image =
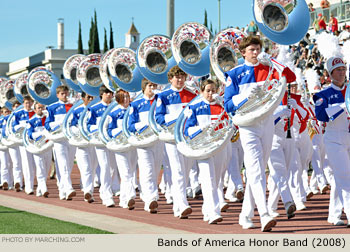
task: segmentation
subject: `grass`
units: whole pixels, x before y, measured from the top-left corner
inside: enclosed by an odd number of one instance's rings
[[[110,232],[93,228],[69,222],[63,221],[34,214],[27,212],[0,206],[0,234],[113,234]]]

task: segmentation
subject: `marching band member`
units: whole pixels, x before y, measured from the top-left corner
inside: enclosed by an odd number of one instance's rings
[[[345,84],[346,74],[346,66],[340,57],[330,57],[326,63],[326,68],[332,80],[331,86],[314,95],[313,99],[315,103],[316,118],[320,121],[327,122],[327,127],[324,136],[325,151],[334,175],[336,189],[345,212],[347,219],[347,227],[350,227],[350,186],[349,182],[350,178],[350,157],[349,153],[350,147],[349,122],[348,116],[345,110],[346,106],[344,100],[346,88]]]
[[[135,202],[136,192],[134,184],[134,180],[136,175],[136,164],[137,166],[136,150],[132,149],[125,152],[115,152],[115,157],[119,172],[120,176],[120,187],[119,206],[130,210],[134,209]],[[108,133],[111,138],[116,138],[119,134],[123,134],[122,129],[122,123],[124,116],[125,112],[129,106],[130,102],[130,98],[129,93],[121,89],[115,95],[118,105],[110,112],[109,116],[111,121],[108,126]]]
[[[294,153],[295,143],[293,138],[286,138],[287,124],[287,118],[291,118],[291,125],[292,127],[295,110],[293,110],[293,116],[291,110],[285,105],[279,105],[277,109],[274,112],[274,120],[275,126],[271,153],[268,162],[269,169],[268,186],[269,190],[268,205],[269,214],[273,217],[279,216],[279,212],[276,212],[279,198],[281,197],[284,204],[288,219],[294,217],[294,213],[296,209],[288,183],[287,179]]]
[[[222,221],[220,202],[220,197],[223,198],[223,195],[219,195],[219,189],[220,191],[219,184],[223,171],[224,158],[226,154],[226,146],[222,151],[215,156],[207,159],[197,160],[199,169],[199,173],[203,197],[203,201],[202,212],[204,216],[204,221],[208,221],[209,224],[216,224]],[[192,139],[195,137],[201,137],[200,134],[206,128],[216,122],[216,120],[220,120],[224,118],[229,119],[223,107],[219,105],[214,95],[217,91],[217,84],[213,81],[208,79],[203,81],[200,88],[201,89],[202,97],[197,101],[190,105],[189,110],[190,117],[187,119],[185,127],[185,135]],[[223,126],[219,124],[216,129],[222,128]]]
[[[241,170],[243,166],[243,151],[240,140],[238,135],[238,139],[233,142],[229,144],[231,148],[228,152],[229,157],[228,158],[229,161],[227,169],[228,181],[227,189],[225,194],[225,198],[231,202],[237,202],[243,200],[244,196],[244,191],[242,178],[241,174]]]
[[[62,201],[63,199],[70,200],[77,195],[72,186],[71,176],[71,172],[73,167],[75,152],[75,147],[69,144],[67,139],[62,139],[64,140],[54,142],[53,150],[58,170],[57,175],[58,175],[59,193],[59,197]],[[67,86],[62,85],[56,88],[56,96],[60,100],[52,104],[47,107],[48,115],[45,121],[45,127],[47,131],[52,132],[59,130],[63,123],[65,116],[68,111],[72,106],[68,101],[69,90]]]
[[[18,192],[22,191],[23,187],[23,178],[22,163],[19,146],[17,145],[18,146],[13,146],[8,148],[12,163],[12,167],[14,183],[14,188],[16,192]],[[15,111],[16,108],[22,104],[18,101],[15,101],[12,105],[12,111]],[[8,118],[9,117],[5,117],[4,119],[3,130],[3,136],[5,135],[6,127],[6,122]]]
[[[7,190],[11,188],[12,188],[13,184],[12,165],[8,149],[4,149],[6,150],[0,150],[0,163],[1,185],[3,189],[3,190]],[[7,118],[8,118],[11,112],[8,108],[4,106],[1,109],[0,125],[1,135],[2,133],[4,123],[6,125]]]
[[[34,163],[36,167],[37,186],[36,193],[38,197],[42,196],[47,198],[49,194],[46,183],[47,175],[48,177],[48,172],[51,167],[52,152],[52,148],[50,148],[43,153],[39,154],[33,154]],[[38,103],[34,103],[34,109],[35,115],[30,118],[27,125],[29,138],[36,141],[40,140],[40,138],[45,137],[45,132],[44,134],[45,129],[44,125],[45,123],[46,117],[43,112],[45,109],[45,105]]]
[[[82,185],[82,189],[84,193],[84,201],[90,203],[94,202],[93,194],[94,188],[94,184],[95,172],[97,165],[97,159],[95,151],[92,146],[87,146],[83,147],[77,147],[75,157],[76,155],[76,161],[80,172]],[[79,118],[85,107],[86,107],[94,97],[89,95],[82,91],[81,98],[84,103],[75,108],[73,112],[73,117],[71,121],[71,125],[70,126],[73,134],[80,134],[78,126],[78,122]]]
[[[324,145],[323,140],[323,136],[325,129],[325,124],[317,120],[315,113],[315,107],[312,100],[311,102],[307,99],[303,99],[302,101],[306,109],[308,110],[310,117],[309,122],[310,120],[309,126],[312,127],[313,132],[312,143],[313,151],[312,158],[311,162],[313,169],[312,175],[310,179],[310,188],[313,192],[313,194],[317,194],[317,186],[312,186],[312,182],[314,179],[317,185],[318,185],[320,190],[322,194],[325,194],[328,189],[329,189],[327,183],[326,179],[324,175],[323,170],[325,155]],[[321,90],[321,87],[318,79],[315,81],[312,77],[307,80],[308,85],[308,89],[311,95]],[[306,77],[311,76],[311,74],[306,74]],[[312,69],[307,71],[313,71]]]
[[[149,211],[151,213],[157,213],[158,203],[157,204],[158,196],[158,177],[161,167],[164,144],[158,140],[154,145],[146,147],[138,148],[136,149],[138,158],[139,174],[139,178],[141,189],[142,199],[145,203],[144,207],[145,211]],[[142,98],[136,100],[132,102],[129,117],[129,122],[128,127],[129,131],[136,134],[140,134],[149,127],[148,116],[150,108],[153,102],[155,102],[157,98],[153,91],[157,89],[157,85],[144,78],[141,85],[143,94]]]
[[[265,170],[272,146],[273,132],[272,130],[274,126],[273,115],[271,114],[259,122],[249,126],[240,127],[240,136],[242,145],[244,152],[244,161],[246,169],[247,182],[242,209],[239,219],[239,223],[244,229],[255,228],[251,219],[254,213],[254,202],[257,206],[260,217],[262,231],[270,231],[276,225],[276,221],[269,215],[266,200],[266,183]],[[238,66],[226,73],[225,104],[225,108],[227,112],[233,113],[247,101],[248,97],[252,92],[260,83],[265,81],[269,72],[269,67],[258,62],[258,56],[261,52],[262,42],[258,37],[252,36],[248,36],[241,41],[239,48],[245,60],[244,64]],[[295,75],[287,68],[280,64],[278,65],[283,67],[283,75],[285,75],[288,83],[295,81]],[[272,78],[278,79],[279,75],[275,69]]]
[[[34,165],[34,161],[32,153],[28,153],[22,143],[19,147],[22,163],[22,169],[24,177],[25,188],[25,192],[30,195],[34,193],[34,182],[35,174]],[[32,106],[34,102],[30,96],[25,96],[23,99],[23,109],[14,112],[14,121],[12,125],[14,133],[20,130],[23,131],[26,126],[28,121],[35,113],[32,109]]]
[[[100,167],[100,179],[101,185],[99,191],[103,206],[104,205],[107,207],[114,207],[115,203],[113,197],[114,194],[112,186],[113,181],[115,181],[115,175],[119,181],[116,162],[114,157],[112,157],[112,152],[105,147],[96,146],[95,149],[97,157],[98,162]],[[88,131],[91,133],[95,133],[98,129],[99,122],[104,112],[109,105],[112,101],[113,97],[113,92],[103,85],[102,85],[99,90],[101,101],[93,105],[90,109],[91,116],[87,123],[88,127]]]
[[[297,94],[298,83],[292,83],[290,86],[291,96],[286,103],[284,100],[284,104],[287,104],[292,108],[291,121],[292,138],[294,139],[294,153],[288,174],[289,175],[288,180],[290,190],[292,194],[293,199],[296,206],[296,210],[303,210],[307,208],[304,204],[306,200],[306,191],[303,184],[302,178],[303,170],[308,168],[308,164],[311,159],[312,149],[311,142],[306,130],[307,126],[308,115],[307,111],[304,107],[301,102],[301,96]]]
[[[187,74],[177,66],[175,66],[168,71],[168,79],[171,84],[170,89],[161,92],[158,96],[156,111],[155,115],[156,121],[159,125],[168,127],[173,125],[183,109],[196,95],[185,89],[185,82]],[[188,184],[189,173],[192,166],[193,161],[185,157],[180,153],[178,151],[175,143],[170,143],[166,142],[165,145],[166,152],[168,156],[171,170],[172,184],[171,190],[173,198],[173,211],[175,217],[186,218],[193,212],[187,201],[186,188]]]

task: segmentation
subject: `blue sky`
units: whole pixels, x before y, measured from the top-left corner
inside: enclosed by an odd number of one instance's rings
[[[65,28],[65,49],[76,49],[78,37],[78,22],[82,23],[83,48],[86,50],[91,19],[96,8],[100,42],[101,48],[103,45],[104,27],[107,31],[107,36],[109,41],[109,24],[110,20],[113,26],[115,47],[125,46],[125,34],[130,27],[133,16],[136,27],[141,34],[141,40],[147,36],[154,34],[167,34],[166,10],[167,6],[167,0],[62,0],[55,1],[45,0],[0,0],[0,62],[9,62],[41,52],[48,46],[57,47],[57,18],[64,18]],[[213,30],[218,29],[218,0],[175,0],[175,28],[184,23],[192,21],[203,23],[204,19],[204,9],[208,11],[208,23],[212,22]],[[221,0],[221,27],[234,26],[243,27],[253,19],[252,8],[252,0]]]

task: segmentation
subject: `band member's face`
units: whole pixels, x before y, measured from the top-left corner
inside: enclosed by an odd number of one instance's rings
[[[126,93],[123,95],[123,100],[122,105],[125,109],[126,108],[129,106],[130,102],[130,97],[128,93]]]
[[[291,93],[296,94],[297,94],[298,89],[298,85],[296,84],[292,84],[294,85],[291,85],[290,89]]]
[[[176,75],[172,77],[174,78],[170,79],[170,81],[172,86],[177,89],[182,89],[184,87],[186,78],[186,75],[182,75],[182,74],[180,75]]]
[[[24,109],[28,111],[29,110],[30,110],[33,104],[33,101],[29,100],[25,100],[23,103],[23,105]]]
[[[9,115],[10,114],[10,110],[6,108],[2,110],[2,114],[5,116]]]
[[[333,83],[338,86],[341,87],[342,87],[345,81],[346,77],[346,67],[337,67],[339,68],[335,68],[332,72],[332,75]]]
[[[102,94],[102,101],[107,104],[110,104],[112,100],[113,96],[113,93],[111,92],[106,92]]]
[[[205,86],[204,91],[202,91],[202,94],[205,99],[209,102],[213,102],[214,101],[213,94],[215,94],[217,92],[216,87],[214,84],[209,84]]]
[[[42,104],[36,104],[35,109],[36,110],[34,110],[37,115],[41,116],[43,113],[44,108],[45,110],[45,106]]]
[[[252,44],[245,48],[246,49],[242,51],[242,55],[246,58],[244,59],[250,63],[255,64],[258,62],[257,56],[260,54],[261,51],[261,47],[260,44]]]
[[[65,102],[69,101],[68,100],[68,98],[69,92],[67,91],[61,91],[57,93],[57,97],[60,101]]]
[[[83,102],[85,106],[89,104],[90,102],[91,101],[92,101],[94,97],[86,94],[85,97],[82,98]]]
[[[157,89],[157,85],[153,83],[148,83],[150,84],[147,84],[144,91],[144,95],[148,97],[149,98],[151,98],[154,94],[154,90]]]

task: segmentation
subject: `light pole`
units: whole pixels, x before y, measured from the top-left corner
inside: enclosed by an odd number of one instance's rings
[[[174,32],[174,0],[167,0],[167,33],[170,38],[171,38]]]
[[[221,30],[221,5],[220,4],[221,0],[218,0],[218,24],[219,28],[218,32],[222,31]]]

